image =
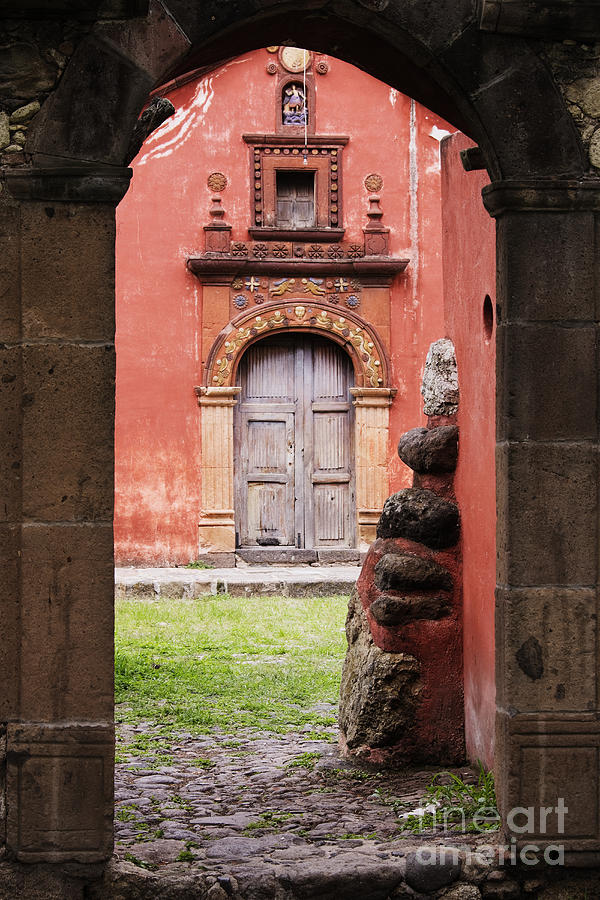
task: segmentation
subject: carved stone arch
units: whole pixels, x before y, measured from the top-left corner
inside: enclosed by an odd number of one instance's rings
[[[342,0],[335,15],[302,8],[294,9],[294,36],[297,44],[311,47],[318,27],[319,47],[357,65],[440,114],[479,143],[492,178],[583,173],[588,169],[576,129],[548,68],[526,40],[505,34],[500,38],[481,31],[471,2],[444,4],[408,4],[393,0],[378,15],[350,0]],[[237,4],[212,1],[181,10],[178,21],[159,0],[152,0],[148,17],[117,24],[101,23],[78,45],[54,93],[48,98],[29,131],[26,149],[43,165],[52,160],[118,165],[128,162],[127,150],[135,122],[151,88],[168,77],[222,61],[255,46],[275,45],[289,36],[289,10],[286,3],[260,0],[246,16],[240,16]]]
[[[311,332],[328,338],[342,346],[351,358],[354,369],[356,386],[368,388],[390,388],[390,370],[388,357],[382,342],[375,329],[357,314],[344,311],[343,315],[322,304],[315,303],[307,304],[305,298],[292,299],[284,303],[244,313],[233,319],[219,335],[215,341],[208,358],[204,380],[207,387],[229,387],[234,385],[240,359],[249,345],[272,333],[297,332]]]

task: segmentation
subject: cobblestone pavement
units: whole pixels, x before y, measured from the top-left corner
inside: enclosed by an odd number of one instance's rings
[[[408,851],[423,842],[413,835],[403,836],[398,833],[398,818],[389,798],[401,798],[408,810],[417,807],[434,769],[390,773],[361,770],[340,757],[335,741],[335,728],[290,736],[239,732],[234,735],[219,733],[208,736],[174,735],[166,743],[153,726],[120,726],[116,775],[116,857],[122,862],[164,875],[203,874],[202,882],[220,888],[209,897],[242,896],[230,887],[241,881],[289,878],[335,878],[335,869],[358,878],[361,873],[381,872],[384,880],[399,870]],[[449,843],[464,849],[478,842],[467,836],[456,836]],[[154,751],[134,749],[154,744]]]

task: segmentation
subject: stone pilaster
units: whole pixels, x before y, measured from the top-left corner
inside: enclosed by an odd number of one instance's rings
[[[389,408],[396,393],[395,389],[355,387],[349,390],[354,398],[355,418],[356,507],[357,511],[359,543],[362,549],[366,549],[375,539],[376,527],[385,501],[389,493],[388,460],[389,432]]]
[[[233,430],[233,408],[236,404],[241,387],[197,387],[196,391],[201,412],[202,472],[202,506],[199,524],[199,556],[206,556],[220,565],[235,565],[234,475]]]
[[[12,200],[4,199],[2,216],[9,217],[14,239],[5,241],[11,269],[8,316],[2,323],[3,388],[7,384],[5,416],[7,502],[3,509],[2,542],[7,561],[2,632],[10,636],[0,656],[3,716],[7,727],[7,846],[18,860],[98,862],[108,858],[112,850],[113,706],[113,564],[112,545],[114,377],[114,210],[129,184],[130,169],[88,167],[8,172],[7,181]]]
[[[539,180],[494,183],[483,191],[486,208],[497,220],[498,271],[497,524],[497,750],[499,803],[505,817],[513,807],[535,807],[536,819],[532,832],[514,834],[520,841],[562,843],[566,852],[600,852],[600,730],[598,726],[597,637],[598,525],[598,399],[597,395],[599,287],[600,181]],[[562,798],[567,809],[563,831],[556,811]],[[545,829],[540,823],[539,807],[552,807]]]

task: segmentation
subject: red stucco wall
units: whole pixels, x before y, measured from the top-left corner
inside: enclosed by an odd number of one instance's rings
[[[249,155],[241,134],[275,131],[275,79],[264,69],[271,56],[263,49],[245,55],[196,80],[167,92],[178,111],[149,138],[133,163],[132,186],[118,209],[117,266],[117,376],[115,545],[117,564],[183,564],[197,556],[197,527],[201,498],[201,463],[199,441],[199,412],[193,386],[202,383],[202,288],[185,266],[186,257],[203,251],[203,225],[207,223],[211,193],[205,181],[212,171],[224,171],[230,182],[221,197],[234,240],[246,240],[249,221]],[[443,334],[439,138],[448,125],[424,108],[358,69],[329,56],[329,73],[316,76],[316,130],[320,133],[348,134],[350,139],[343,153],[344,239],[361,241],[368,205],[364,177],[375,171],[383,176],[381,203],[384,224],[391,229],[390,253],[412,260],[405,275],[397,277],[392,289],[390,333],[382,336],[388,345],[392,366],[392,382],[399,390],[390,414],[390,493],[409,484],[411,475],[395,455],[398,435],[423,422],[419,384],[428,345]]]
[[[484,298],[489,295],[495,312],[495,228],[481,201],[481,189],[489,180],[485,172],[464,172],[458,151],[474,145],[464,135],[456,134],[442,141],[443,269],[447,336],[455,343],[460,390],[459,423],[459,459],[454,486],[461,514],[463,563],[464,649],[465,706],[467,753],[472,760],[479,758],[489,766],[493,763],[495,697],[494,660],[494,604],[496,544],[495,539],[496,512],[495,497],[495,321],[491,335],[485,332],[483,312]]]

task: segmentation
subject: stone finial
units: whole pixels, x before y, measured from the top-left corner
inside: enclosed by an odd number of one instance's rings
[[[225,224],[224,218],[225,212],[222,206],[222,199],[218,196],[214,196],[210,199],[212,204],[209,213],[211,220],[211,225],[218,224],[222,225]]]
[[[427,354],[421,389],[424,402],[424,413],[429,416],[451,416],[457,414],[459,399],[459,389],[455,349],[451,340],[445,338],[432,343]]]
[[[378,227],[383,216],[383,212],[380,208],[380,197],[376,194],[372,194],[369,198],[369,209],[367,213],[368,221],[367,228],[374,226]]]
[[[216,195],[212,197],[211,204],[209,211],[210,220],[208,225],[204,226],[205,240],[205,252],[222,254],[229,252],[231,235],[231,226],[225,220],[225,212],[222,206],[222,200],[220,196]]]
[[[389,247],[389,229],[382,226],[381,221],[383,216],[383,212],[380,208],[380,198],[378,194],[374,194],[369,197],[369,208],[367,212],[368,221],[366,226],[363,230],[364,236],[365,256],[384,256],[388,255]]]

